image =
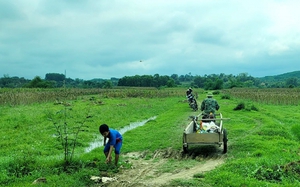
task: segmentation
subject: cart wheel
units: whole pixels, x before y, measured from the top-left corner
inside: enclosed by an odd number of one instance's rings
[[[183,146],[183,149],[184,153],[188,153],[188,145],[187,147]]]
[[[227,138],[227,132],[225,128],[223,131],[223,152],[224,154],[227,153],[227,143],[228,139]]]
[[[183,152],[186,153],[188,152],[188,144],[185,144],[184,135],[183,138]]]

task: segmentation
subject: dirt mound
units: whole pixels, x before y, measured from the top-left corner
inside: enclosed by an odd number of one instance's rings
[[[147,151],[141,152],[128,153],[122,156],[125,158],[125,162],[132,166],[129,168],[125,168],[121,166],[118,173],[113,176],[116,180],[110,182],[105,184],[100,184],[100,186],[111,187],[118,187],[122,186],[127,187],[153,187],[157,187],[168,183],[174,179],[188,179],[193,177],[193,175],[209,171],[220,165],[224,162],[224,155],[220,154],[216,152],[208,156],[191,150],[189,154],[186,154],[180,151],[169,148],[170,149],[158,150],[149,156],[150,152]],[[170,172],[162,172],[159,168],[168,162],[168,159],[175,159],[179,162],[189,159],[195,159],[199,162],[190,167],[185,167],[179,168]]]

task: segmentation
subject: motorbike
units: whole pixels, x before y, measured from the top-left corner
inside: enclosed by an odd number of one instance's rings
[[[196,100],[192,94],[188,95],[190,96],[187,96],[189,104],[190,107],[195,111],[199,110],[198,109],[198,105]]]

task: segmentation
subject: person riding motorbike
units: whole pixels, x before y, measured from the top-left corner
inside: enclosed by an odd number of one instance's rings
[[[186,96],[187,98],[189,103],[192,103],[193,101],[193,96],[191,86],[186,92]]]

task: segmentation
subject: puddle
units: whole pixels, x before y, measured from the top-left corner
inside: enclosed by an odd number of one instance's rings
[[[131,125],[126,126],[119,130],[118,130],[122,135],[126,132],[141,126],[145,125],[148,121],[155,120],[156,118],[156,116],[152,117],[148,119],[138,122],[134,122],[129,124]],[[91,151],[96,148],[103,146],[103,137],[99,134],[95,140],[94,141],[90,143],[89,147],[85,149],[86,154],[87,153]]]

